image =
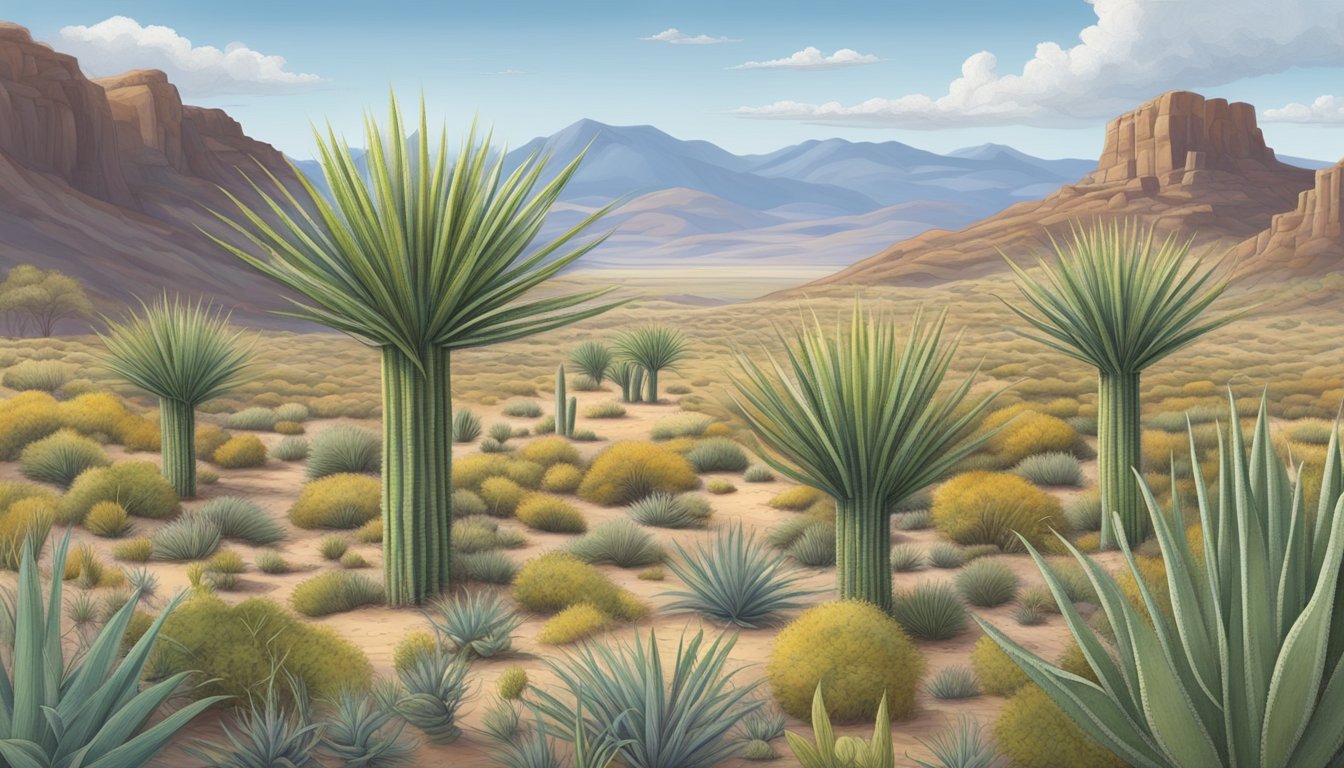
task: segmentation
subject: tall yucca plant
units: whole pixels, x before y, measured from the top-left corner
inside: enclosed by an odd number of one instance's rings
[[[253,210],[234,197],[243,220],[223,219],[252,243],[251,250],[220,244],[273,279],[304,297],[289,315],[329,325],[381,349],[382,354],[384,559],[388,600],[394,604],[419,603],[446,588],[449,579],[451,426],[450,353],[456,350],[518,339],[600,314],[617,304],[590,304],[611,289],[603,288],[525,301],[519,300],[597,245],[601,237],[562,254],[567,245],[607,210],[601,209],[549,243],[533,247],[546,215],[578,168],[581,157],[567,164],[548,184],[540,184],[546,161],[535,154],[509,175],[488,139],[479,142],[473,128],[455,160],[448,156],[446,131],[432,154],[423,102],[417,137],[407,143],[400,109],[393,99],[386,133],[370,117],[366,119],[367,183],[347,144],[330,130],[317,136],[321,164],[332,195],[329,201],[300,173],[301,199],[282,191],[278,199],[260,190],[267,210]]]
[[[680,331],[664,325],[648,325],[628,331],[616,337],[614,344],[625,359],[643,368],[647,375],[647,400],[652,403],[658,402],[658,377],[662,370],[671,368],[688,356],[688,342]]]
[[[1051,238],[1057,261],[1051,264],[1038,257],[1039,270],[1034,274],[1009,261],[1018,276],[1020,290],[1031,310],[1008,304],[1033,330],[1021,334],[1096,368],[1099,374],[1097,427],[1099,482],[1104,511],[1117,511],[1131,541],[1141,541],[1147,532],[1133,469],[1141,468],[1140,378],[1145,369],[1203,335],[1236,319],[1242,312],[1202,320],[1205,311],[1227,290],[1229,278],[1215,279],[1216,266],[1205,268],[1202,259],[1189,259],[1192,240],[1180,240],[1173,234],[1159,241],[1153,229],[1116,221],[1086,228],[1075,223],[1071,239],[1061,242]],[[1102,546],[1112,547],[1116,538],[1109,515],[1103,515]]]
[[[957,344],[940,345],[945,313],[930,323],[918,311],[903,343],[893,321],[866,314],[856,302],[849,329],[829,336],[819,324],[782,340],[787,351],[787,365],[772,359],[766,369],[738,354],[743,375],[735,378],[740,409],[764,448],[762,458],[786,477],[826,492],[836,500],[836,558],[841,599],[864,599],[888,611],[891,607],[890,514],[897,504],[942,477],[951,467],[978,447],[982,439],[966,438],[968,429],[980,416],[993,397],[967,403],[974,375],[947,393],[939,394]]]
[[[196,496],[195,409],[202,403],[222,395],[247,378],[255,342],[244,339],[241,331],[231,328],[229,315],[200,301],[192,302],[164,296],[150,304],[141,303],[142,311],[123,322],[107,320],[108,331],[99,335],[106,347],[104,365],[122,379],[159,397],[160,407],[162,471],[181,497]]]
[[[1164,613],[1141,576],[1124,529],[1118,528],[1120,549],[1152,624],[1127,600],[1112,575],[1065,541],[1091,580],[1116,638],[1107,644],[1077,613],[1058,579],[1038,552],[1029,548],[1100,684],[1095,684],[1048,664],[982,621],[986,631],[1083,730],[1129,764],[1143,768],[1184,768],[1190,766],[1236,766],[1255,768],[1322,768],[1344,763],[1344,595],[1339,590],[1341,560],[1344,556],[1344,469],[1337,433],[1330,439],[1319,498],[1304,499],[1301,477],[1295,485],[1271,441],[1263,399],[1252,442],[1247,452],[1234,402],[1230,404],[1227,437],[1220,436],[1217,501],[1212,501],[1202,474],[1195,472],[1199,517],[1203,532],[1202,553],[1191,551],[1179,502],[1169,513],[1161,510],[1145,483],[1141,488],[1165,563],[1172,612]],[[1191,459],[1198,464],[1192,428]]]

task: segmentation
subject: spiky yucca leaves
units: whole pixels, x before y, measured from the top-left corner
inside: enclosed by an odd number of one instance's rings
[[[882,698],[875,719],[873,737],[869,740],[847,736],[836,739],[822,692],[822,686],[818,685],[814,695],[812,707],[812,722],[815,742],[811,743],[801,736],[791,731],[786,731],[785,735],[792,752],[804,768],[895,768],[895,758],[886,696]]]
[[[621,334],[615,339],[614,344],[625,359],[639,366],[647,376],[647,401],[654,403],[658,402],[658,379],[660,371],[671,368],[688,356],[688,342],[680,331],[668,326],[655,324],[636,328]]]
[[[324,746],[347,768],[391,768],[412,765],[416,743],[403,737],[405,723],[393,718],[394,712],[380,705],[371,694],[344,688],[329,704],[330,713],[324,724],[322,736]]]
[[[229,315],[200,301],[193,303],[164,295],[152,304],[141,303],[142,312],[122,322],[107,320],[107,333],[98,333],[107,350],[102,361],[113,374],[159,397],[163,472],[181,498],[196,496],[195,409],[203,402],[220,396],[246,378],[255,342],[243,340],[242,332],[230,328]]]
[[[570,352],[569,357],[581,373],[585,374],[600,386],[609,373],[614,361],[614,357],[609,347],[599,341],[588,341],[579,345]]]
[[[981,623],[994,640],[1088,735],[1130,765],[1146,768],[1235,765],[1245,768],[1323,768],[1344,762],[1344,612],[1338,587],[1344,548],[1344,468],[1337,435],[1328,447],[1319,497],[1305,500],[1300,477],[1295,486],[1269,438],[1267,409],[1263,399],[1251,446],[1247,449],[1234,403],[1230,408],[1230,429],[1219,441],[1218,501],[1213,501],[1201,473],[1194,473],[1202,533],[1202,557],[1191,550],[1180,503],[1162,511],[1145,483],[1140,485],[1165,563],[1171,608],[1168,614],[1142,576],[1123,527],[1117,529],[1119,545],[1148,616],[1131,604],[1111,574],[1065,541],[1092,583],[1116,640],[1109,644],[1080,617],[1061,582],[1038,552],[1030,550],[1099,683],[1094,684],[1039,659],[992,627]],[[1198,456],[1191,428],[1191,456]]]
[[[700,612],[718,620],[750,629],[766,625],[784,611],[802,606],[798,599],[814,594],[797,586],[798,574],[789,570],[784,556],[757,542],[754,533],[746,533],[740,523],[718,532],[715,538],[689,551],[673,541],[678,557],[668,561],[668,567],[685,583],[686,589],[667,592],[666,596],[678,598],[667,607],[672,610],[690,610]]]
[[[1052,241],[1057,260],[1051,265],[1038,256],[1035,275],[1009,261],[1019,278],[1019,289],[1031,310],[1008,304],[1033,330],[1021,334],[1099,370],[1097,428],[1099,481],[1104,510],[1119,512],[1129,541],[1140,543],[1148,531],[1134,471],[1141,471],[1140,377],[1144,370],[1203,335],[1240,317],[1245,312],[1233,312],[1205,320],[1203,315],[1228,287],[1230,278],[1215,279],[1217,265],[1205,269],[1202,258],[1189,259],[1192,240],[1179,240],[1175,234],[1158,241],[1154,230],[1134,223],[1113,222],[1085,228],[1075,223],[1070,241]],[[1117,539],[1108,515],[1103,515],[1102,545],[1110,549]]]
[[[525,296],[593,248],[602,238],[563,250],[608,209],[601,209],[552,241],[532,247],[546,215],[579,166],[581,155],[541,185],[547,162],[536,154],[506,177],[501,153],[471,131],[456,157],[449,156],[445,131],[432,152],[423,102],[417,133],[408,143],[399,107],[393,98],[386,133],[370,117],[366,119],[367,173],[358,166],[346,143],[331,129],[316,137],[330,199],[299,173],[303,190],[297,199],[277,183],[278,197],[257,189],[266,202],[265,210],[253,210],[235,197],[242,220],[220,217],[251,242],[250,249],[219,243],[276,281],[305,297],[289,315],[317,322],[352,335],[382,350],[384,561],[388,599],[393,604],[419,603],[447,588],[450,573],[451,515],[451,351],[518,339],[597,315],[617,305],[591,303],[611,290],[603,288],[524,301]]]
[[[848,330],[829,336],[818,321],[785,341],[787,363],[771,360],[766,368],[738,354],[743,376],[734,376],[740,410],[764,448],[760,456],[785,478],[824,491],[836,500],[836,558],[841,599],[858,598],[891,610],[890,513],[898,503],[942,477],[951,467],[978,447],[983,438],[966,437],[969,428],[980,416],[993,396],[967,403],[974,375],[949,391],[939,394],[957,344],[941,345],[945,314],[928,323],[919,311],[903,344],[893,321],[866,314],[856,302]]]
[[[258,703],[257,697],[251,697],[246,709],[241,709],[234,714],[232,728],[223,725],[224,741],[204,741],[184,750],[214,768],[311,768],[318,765],[318,750],[322,743],[322,724],[313,722],[311,716],[311,705],[306,688],[299,679],[284,673],[291,690],[290,702],[284,701],[275,686],[280,673],[274,670]]]
[[[143,670],[165,621],[183,598],[175,597],[123,657],[120,646],[138,603],[138,592],[115,612],[77,659],[67,659],[61,622],[62,580],[52,579],[48,599],[42,599],[36,548],[31,538],[24,545],[11,630],[8,634],[10,668],[0,667],[0,763],[13,767],[78,765],[106,768],[129,768],[146,764],[195,716],[225,697],[209,697],[186,705],[151,726],[145,727],[154,714],[184,683],[189,673],[183,672],[141,689]],[[64,573],[70,532],[52,548],[51,573]]]

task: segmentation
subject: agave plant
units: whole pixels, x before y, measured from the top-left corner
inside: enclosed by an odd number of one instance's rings
[[[679,557],[668,562],[668,566],[686,586],[686,590],[668,591],[665,596],[678,598],[667,607],[672,610],[691,610],[700,612],[718,620],[749,628],[763,626],[783,611],[801,606],[799,599],[814,593],[796,587],[797,575],[787,570],[787,561],[783,555],[757,543],[754,532],[748,535],[740,522],[716,534],[714,539],[689,551],[674,541],[674,546]]]
[[[402,738],[405,723],[400,721],[393,722],[393,711],[379,705],[373,696],[344,688],[329,704],[331,711],[323,729],[323,741],[325,748],[339,759],[345,768],[393,768],[412,764],[416,743]]]
[[[234,714],[232,728],[224,725],[225,742],[201,742],[184,750],[213,768],[272,768],[279,765],[288,768],[307,768],[319,766],[318,749],[322,743],[322,725],[312,721],[307,690],[300,679],[285,672],[291,690],[290,705],[284,702],[274,686],[279,675],[273,671],[260,702],[253,698],[246,709]]]
[[[121,644],[139,599],[137,594],[116,611],[77,659],[67,660],[61,623],[62,580],[52,579],[48,599],[42,600],[35,545],[30,538],[24,545],[15,604],[9,669],[0,669],[0,763],[17,768],[65,767],[132,768],[146,764],[195,716],[226,697],[208,697],[190,703],[147,727],[154,714],[183,684],[189,673],[181,672],[141,689],[146,662],[164,624],[183,596],[173,599],[124,656],[120,654]],[[51,573],[63,574],[70,538],[69,532],[52,550]]]
[[[1202,319],[1206,311],[1227,289],[1230,278],[1214,279],[1218,266],[1205,268],[1201,259],[1189,259],[1192,240],[1179,240],[1174,233],[1159,242],[1153,229],[1118,221],[1086,229],[1075,224],[1070,242],[1052,241],[1057,260],[1052,266],[1038,257],[1038,276],[1009,261],[1020,280],[1019,289],[1033,311],[1009,304],[1010,308],[1032,327],[1024,336],[1098,369],[1097,429],[1099,482],[1104,511],[1119,513],[1129,540],[1138,544],[1145,537],[1148,528],[1133,470],[1141,470],[1140,376],[1144,370],[1207,333],[1240,317],[1243,311]],[[1113,547],[1116,538],[1109,515],[1103,515],[1102,546]]]
[[[1130,765],[1146,768],[1235,765],[1262,768],[1323,768],[1344,762],[1344,613],[1339,608],[1339,575],[1344,549],[1344,469],[1337,434],[1328,446],[1319,497],[1304,500],[1302,478],[1293,483],[1269,436],[1267,408],[1263,400],[1248,452],[1233,402],[1226,437],[1219,437],[1218,501],[1213,501],[1201,472],[1194,473],[1203,543],[1199,558],[1191,549],[1180,504],[1162,511],[1145,483],[1140,485],[1167,572],[1170,613],[1164,611],[1142,577],[1123,526],[1117,528],[1117,539],[1130,575],[1136,580],[1146,616],[1127,600],[1112,575],[1064,541],[1088,575],[1116,638],[1110,645],[1080,617],[1062,584],[1039,553],[1029,547],[1070,629],[1099,682],[1095,684],[1041,660],[983,621],[987,633],[1088,735]],[[1189,448],[1198,465],[1192,427]]]
[[[785,736],[794,755],[804,768],[895,768],[895,758],[886,696],[883,696],[876,715],[872,740],[866,740],[856,737],[835,737],[822,692],[822,685],[817,686],[812,705],[812,723],[815,742],[809,742],[803,737],[791,731],[786,731]]]
[[[614,344],[626,359],[642,368],[647,378],[647,401],[654,403],[658,402],[658,377],[661,370],[671,368],[688,356],[687,341],[680,331],[664,325],[649,325],[630,330],[616,337]]]
[[[407,142],[400,110],[393,99],[387,134],[370,118],[366,120],[367,171],[363,170],[333,129],[316,137],[330,199],[299,173],[302,192],[297,198],[277,183],[278,197],[262,192],[266,209],[253,210],[235,197],[242,220],[219,216],[252,244],[247,248],[217,242],[279,283],[306,298],[289,315],[324,324],[379,348],[382,352],[384,565],[388,599],[393,604],[419,603],[447,588],[450,572],[452,407],[449,357],[452,351],[519,339],[599,314],[621,303],[592,303],[612,289],[601,288],[528,300],[522,298],[596,246],[603,238],[564,250],[608,209],[600,209],[550,242],[533,247],[548,212],[578,168],[581,155],[541,185],[547,163],[535,154],[506,177],[503,156],[472,130],[455,160],[447,151],[446,131],[432,154],[425,108],[421,105],[418,133]]]
[[[160,406],[162,470],[180,497],[196,496],[195,409],[203,402],[220,396],[247,378],[255,342],[243,340],[242,332],[230,328],[229,315],[200,301],[193,303],[165,296],[150,304],[141,303],[142,312],[121,323],[107,319],[108,331],[99,335],[107,350],[102,362],[113,374],[159,397]]]
[[[978,419],[993,396],[966,403],[974,376],[944,395],[939,392],[957,344],[939,345],[946,314],[929,324],[918,311],[904,345],[900,343],[894,322],[866,314],[856,302],[848,332],[829,338],[816,318],[814,328],[801,330],[791,344],[786,338],[787,366],[772,359],[768,371],[739,353],[738,359],[744,375],[734,378],[738,390],[737,405],[763,447],[762,458],[784,477],[829,493],[836,501],[836,556],[840,598],[865,600],[889,611],[891,607],[890,515],[895,506],[935,481],[980,445],[982,438],[967,437],[968,427]]]
[[[396,702],[395,709],[409,723],[420,729],[436,743],[449,743],[454,741],[462,734],[458,724],[458,711],[467,695],[466,676],[470,668],[465,655],[451,655],[436,647],[432,652],[419,654],[410,666],[398,672],[405,691]]]
[[[506,653],[512,648],[513,632],[523,623],[523,618],[511,608],[494,592],[477,592],[455,597],[439,602],[439,617],[430,616],[430,622],[447,640],[450,648],[476,657],[487,658]]]
[[[573,362],[580,372],[586,375],[600,386],[607,376],[612,366],[614,358],[610,348],[598,341],[588,341],[579,345],[570,352],[569,359]]]

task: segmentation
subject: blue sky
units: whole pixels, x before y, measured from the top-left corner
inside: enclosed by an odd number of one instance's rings
[[[705,138],[735,152],[763,152],[806,139],[836,136],[869,141],[897,140],[939,152],[994,140],[1045,157],[1095,157],[1106,118],[1166,90],[1179,87],[1252,103],[1260,110],[1267,139],[1280,153],[1334,160],[1344,154],[1344,3],[1332,0],[1049,0],[1020,3],[978,0],[941,0],[933,3],[759,0],[656,2],[397,2],[369,3],[236,0],[226,2],[64,1],[10,5],[3,16],[30,28],[36,38],[76,54],[93,75],[106,75],[135,66],[165,67],[189,103],[225,107],[252,134],[301,159],[311,156],[310,121],[330,121],[357,142],[363,109],[384,110],[389,85],[407,99],[423,90],[434,117],[457,129],[477,114],[512,146],[585,117],[616,124],[650,123],[680,138]]]

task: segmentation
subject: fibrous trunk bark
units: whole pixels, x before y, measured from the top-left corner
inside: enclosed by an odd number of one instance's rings
[[[179,497],[190,498],[196,496],[197,480],[196,461],[194,437],[195,433],[195,413],[193,404],[166,398],[160,398],[161,461],[163,474],[173,486]]]
[[[836,518],[836,557],[839,598],[844,599],[861,599],[890,612],[892,592],[890,561],[890,516],[884,503],[868,499],[838,500]]]
[[[1141,469],[1140,377],[1138,373],[1116,374],[1102,373],[1099,380],[1097,429],[1098,449],[1098,467],[1102,508],[1101,547],[1110,549],[1118,545],[1111,513],[1118,513],[1128,541],[1136,547],[1146,536],[1148,524],[1134,471]]]

